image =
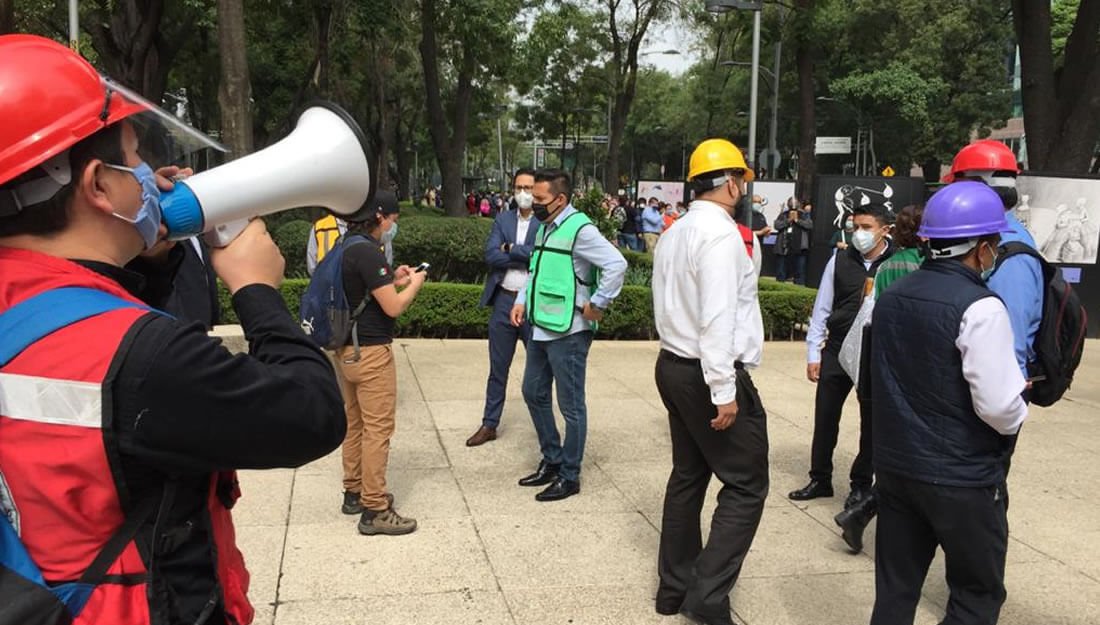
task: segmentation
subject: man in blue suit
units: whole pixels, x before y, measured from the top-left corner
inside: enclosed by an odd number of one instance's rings
[[[523,341],[526,346],[531,334],[530,324],[526,321],[518,327],[511,325],[510,313],[519,291],[523,289],[527,281],[529,261],[538,228],[538,222],[532,218],[534,171],[529,169],[521,169],[516,172],[513,183],[516,210],[503,211],[496,218],[485,246],[485,259],[492,270],[487,279],[480,305],[492,307],[488,330],[489,340],[490,372],[487,383],[483,424],[466,442],[467,447],[478,446],[495,439],[503,408],[509,370],[514,356],[517,340]]]

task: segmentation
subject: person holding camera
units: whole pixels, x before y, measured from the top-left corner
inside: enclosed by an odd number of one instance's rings
[[[806,265],[812,236],[813,222],[810,203],[804,204],[792,196],[786,202],[786,211],[780,213],[773,225],[777,236],[774,251],[776,258],[776,281],[783,282],[790,276],[795,284],[805,284]]]

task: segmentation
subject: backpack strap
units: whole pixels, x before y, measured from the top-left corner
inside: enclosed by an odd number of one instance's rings
[[[1039,262],[1043,274],[1044,280],[1049,280],[1050,276],[1053,272],[1053,268],[1046,260],[1039,251],[1025,243],[1017,241],[1012,241],[1003,244],[998,247],[998,254],[996,263],[994,269],[994,273],[1001,267],[1006,260],[1015,256],[1021,255],[1025,255],[1035,259]]]
[[[131,302],[120,297],[96,289],[81,287],[64,287],[46,291],[19,303],[0,315],[0,367],[4,366],[35,342],[70,324],[108,312],[124,308],[138,308],[154,311],[149,307]]]

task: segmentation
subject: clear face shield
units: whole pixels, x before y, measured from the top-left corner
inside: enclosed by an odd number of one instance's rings
[[[123,99],[127,107],[135,111],[124,119],[132,125],[138,136],[139,153],[142,159],[155,170],[170,165],[188,165],[196,154],[206,149],[227,152],[227,147],[131,90],[107,77],[102,77],[105,90],[104,113],[102,118],[106,121],[112,101],[117,96]]]

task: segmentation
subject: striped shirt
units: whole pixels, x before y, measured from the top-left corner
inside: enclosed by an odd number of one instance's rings
[[[874,281],[874,296],[876,301],[888,286],[898,279],[920,268],[923,259],[920,254],[920,250],[916,248],[904,248],[896,253],[879,267]]]

